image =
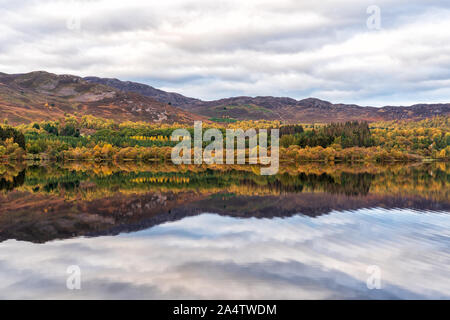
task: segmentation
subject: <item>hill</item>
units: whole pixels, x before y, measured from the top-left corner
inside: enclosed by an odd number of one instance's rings
[[[196,103],[202,101],[197,99],[193,98],[186,97],[180,94],[171,92],[167,92],[153,87],[145,84],[135,82],[127,81],[123,81],[113,78],[106,78],[92,77],[93,76],[82,78],[88,82],[106,85],[123,91],[132,92],[138,93],[145,96],[151,97],[160,102],[166,103],[175,106],[183,106]]]
[[[306,123],[317,122],[327,123],[332,122],[340,122],[356,120],[360,121],[364,120],[368,122],[411,119],[417,120],[442,115],[450,115],[450,104],[422,104],[405,107],[396,107],[388,106],[380,108],[372,107],[365,107],[352,104],[335,104],[315,98],[309,98],[301,100],[297,100],[289,98],[275,97],[237,97],[233,98],[198,103],[181,107],[192,112],[209,117],[253,120],[257,119],[278,120],[289,122],[302,122]]]
[[[222,119],[251,120],[263,119],[270,120],[280,120],[290,122],[322,122],[326,123],[331,122],[355,120],[378,121],[384,121],[406,119],[412,119],[417,120],[440,115],[450,115],[450,104],[418,104],[411,106],[386,106],[381,108],[373,107],[365,107],[352,104],[335,104],[315,98],[310,98],[299,100],[286,97],[261,96],[257,97],[242,96],[210,101],[204,101],[183,96],[179,94],[166,92],[143,84],[115,79],[88,77],[84,80],[95,83],[104,84],[124,91],[135,92],[153,98],[158,101],[171,104],[191,112],[211,118]]]
[[[360,106],[352,104],[335,104],[315,98],[296,100],[291,98],[266,96],[252,97],[241,96],[211,101],[207,101],[186,97],[177,93],[168,92],[140,83],[107,78],[89,77],[83,78],[71,75],[58,75],[42,71],[23,74],[10,74],[0,73],[0,104],[1,118],[6,119],[12,124],[26,123],[63,117],[65,113],[83,115],[87,114],[119,121],[174,122],[189,123],[195,120],[213,119],[217,121],[252,120],[264,119],[269,120],[281,120],[287,122],[319,123],[340,122],[352,120],[383,121],[411,119],[418,120],[441,115],[450,115],[450,104],[418,104],[411,106],[386,106],[381,108]]]
[[[53,120],[62,116],[66,113],[84,115],[88,114],[100,117],[123,121],[127,120],[136,121],[161,122],[191,122],[201,117],[162,102],[158,101],[153,98],[135,93],[123,91],[109,86],[93,83],[85,80],[80,77],[71,75],[58,75],[42,71],[23,74],[8,74],[0,73],[0,104],[1,118],[7,119],[11,124],[25,123],[43,120]]]

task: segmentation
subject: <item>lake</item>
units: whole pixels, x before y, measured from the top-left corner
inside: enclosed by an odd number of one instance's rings
[[[176,166],[165,163],[120,163],[67,162],[63,163],[32,163],[0,164],[0,299],[306,299],[450,299],[450,163],[373,165],[318,164],[283,165],[276,176],[260,176],[258,166]],[[74,270],[79,279],[79,289],[70,286]]]

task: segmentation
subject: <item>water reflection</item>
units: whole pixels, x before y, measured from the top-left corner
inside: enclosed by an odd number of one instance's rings
[[[15,188],[24,184],[25,178],[25,170],[22,170],[15,175],[8,177],[5,175],[1,177],[0,182],[0,191],[2,190],[11,191],[15,189]]]
[[[157,226],[143,231],[112,237],[79,238],[50,242],[44,245],[9,240],[0,244],[0,298],[118,298],[122,299],[145,298],[153,299],[178,298],[229,299],[278,298],[289,299],[380,298],[401,299],[430,298],[450,298],[449,218],[447,214],[418,212],[411,210],[362,209],[355,211],[334,212],[315,218],[299,215],[288,218],[261,219],[251,218],[245,220],[209,214],[205,214]],[[67,265],[79,265],[82,271],[82,288],[79,292],[65,289]],[[381,290],[369,290],[366,285],[368,275],[367,266],[377,265],[381,271]]]
[[[10,166],[0,167],[2,192],[0,192],[1,213],[0,218],[0,241],[12,239],[40,242],[77,236],[95,236],[142,230],[165,222],[174,221],[206,212],[212,212],[219,215],[245,218],[254,217],[264,218],[287,217],[298,214],[317,216],[329,213],[334,210],[353,210],[376,207],[393,208],[408,208],[420,210],[449,211],[450,170],[446,164],[432,164],[419,166],[377,167],[308,166],[282,167],[280,174],[273,176],[260,176],[254,167],[242,166],[231,167],[227,166],[213,168],[198,166],[181,167],[165,164],[144,165],[127,163],[124,168],[114,164],[82,163],[64,163],[50,165]]]
[[[78,163],[0,165],[0,298],[230,298],[234,299],[271,298],[307,299],[312,298],[450,298],[450,199],[450,167],[445,163],[388,166],[358,165],[351,166],[310,164],[281,167],[277,176],[260,176],[256,167],[242,166],[227,167],[177,166],[162,163],[152,164],[123,163],[117,164],[86,162]],[[76,264],[82,268],[82,291],[66,290],[66,267]],[[382,275],[382,290],[369,290],[366,285],[367,266],[378,265]]]

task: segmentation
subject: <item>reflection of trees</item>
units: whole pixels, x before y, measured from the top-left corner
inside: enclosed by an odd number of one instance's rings
[[[175,192],[194,191],[198,193],[225,193],[244,195],[277,195],[289,193],[312,192],[323,192],[353,196],[371,193],[384,194],[394,193],[399,194],[418,195],[435,199],[447,199],[450,182],[450,168],[445,164],[434,164],[406,167],[391,166],[385,167],[348,167],[336,166],[334,172],[330,166],[304,165],[282,170],[275,176],[262,176],[250,170],[248,166],[203,168],[202,166],[182,167],[171,166],[163,163],[141,167],[132,162],[124,164],[126,170],[119,170],[110,163],[103,165],[90,163],[60,163],[44,166],[32,166],[27,169],[25,178],[19,178],[15,183],[13,178],[19,175],[20,167],[0,167],[0,176],[3,180],[1,188],[9,190],[21,186],[31,192],[42,192],[55,194],[67,198],[96,199],[122,192],[127,193],[164,192],[171,191]]]
[[[176,170],[166,165],[140,168],[133,163],[126,164],[129,170],[120,171],[113,167],[89,163],[93,170],[74,164],[69,165],[56,163],[51,165],[23,167],[0,166],[0,189],[7,190],[0,193],[0,201],[4,214],[0,216],[0,240],[12,238],[39,241],[89,234],[114,234],[125,231],[139,230],[158,224],[205,212],[210,212],[238,217],[284,217],[300,213],[315,216],[335,210],[350,210],[380,206],[386,208],[412,208],[420,210],[448,210],[450,191],[450,166],[444,163],[399,167],[348,167],[336,166],[335,171],[328,166],[322,167],[313,164],[282,171],[275,176],[262,176],[243,166],[232,169],[214,168],[199,168]],[[19,192],[9,193],[15,187]]]
[[[9,176],[3,175],[0,179],[0,190],[5,190],[10,191],[14,189],[19,186],[23,185],[25,181],[26,171],[25,169],[21,171],[16,175],[14,176]]]
[[[106,174],[91,174],[81,171],[74,171],[58,168],[33,166],[28,169],[26,177],[26,185],[32,187],[35,192],[39,190],[48,193],[56,193],[60,191],[66,193],[77,192],[80,187],[80,181],[92,182],[98,188],[106,190],[154,190],[160,187],[166,190],[195,190],[216,192],[218,190],[228,190],[235,192],[241,190],[244,194],[253,192],[270,194],[297,193],[305,190],[312,191],[322,191],[352,195],[367,194],[373,175],[365,173],[342,173],[334,177],[326,173],[318,174],[312,174],[300,173],[296,175],[285,173],[274,176],[263,176],[243,171],[223,171],[207,170],[201,173],[191,172],[178,173],[174,172],[165,173],[149,172],[117,172]],[[20,185],[10,185],[9,190]],[[24,181],[24,174],[22,174],[22,185]]]
[[[337,184],[334,180],[334,183],[325,184],[324,188],[326,192],[335,193],[342,193],[348,195],[364,195],[368,194],[374,175],[367,173],[350,174],[345,172],[340,175],[340,180]]]
[[[311,174],[301,173],[295,176],[285,173],[277,177],[277,179],[273,181],[268,180],[266,184],[263,187],[272,193],[297,193],[305,190],[310,191],[323,191],[335,194],[358,195],[363,195],[368,194],[374,175],[367,173],[360,173],[354,174],[344,172],[335,177],[325,173],[319,174]],[[260,186],[251,179],[246,179],[240,181],[240,185],[252,186],[256,189]]]

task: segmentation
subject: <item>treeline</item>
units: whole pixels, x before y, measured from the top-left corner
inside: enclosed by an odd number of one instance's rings
[[[113,146],[110,144],[104,144],[101,146],[97,144],[94,148],[78,147],[63,151],[59,154],[57,158],[67,160],[117,160],[115,161],[125,160],[158,161],[169,161],[171,158],[171,147],[127,147],[121,148]]]
[[[325,148],[334,144],[338,145],[344,148],[355,147],[370,147],[374,145],[374,142],[367,122],[356,122],[334,123],[315,129],[305,131],[302,126],[281,126],[280,131],[281,140],[280,141],[280,145],[287,148],[292,145],[297,145],[303,148],[308,147],[315,147],[320,146]]]
[[[324,148],[320,146],[303,148],[297,145],[292,145],[287,148],[281,148],[280,153],[280,160],[285,161],[303,162],[304,161],[345,162],[357,163],[358,162],[368,162],[385,163],[397,161],[409,162],[414,161],[419,161],[422,159],[420,156],[397,150],[388,151],[378,146],[376,147],[357,147],[343,148],[338,145],[334,145]]]
[[[96,147],[102,148],[105,145],[112,145],[116,150],[123,148],[154,147],[175,146],[174,142],[169,141],[169,136],[175,128],[167,127],[157,128],[153,125],[143,125],[134,123],[131,127],[116,124],[113,122],[107,121],[103,122],[99,119],[90,116],[86,116],[79,120],[73,117],[67,117],[62,124],[60,121],[52,121],[40,123],[35,123],[28,126],[21,126],[21,130],[25,132],[26,142],[26,148],[29,153],[33,155],[45,154],[45,157],[55,159],[62,158],[62,152],[77,148],[84,148],[83,154],[87,154],[86,149],[92,150]],[[91,129],[97,127],[100,129]]]
[[[0,142],[2,142],[8,139],[12,138],[14,143],[17,143],[21,148],[25,149],[25,137],[23,133],[11,127],[4,127],[0,126]]]
[[[421,156],[439,159],[446,159],[450,158],[450,117],[446,116],[441,116],[417,121],[398,121],[383,122],[372,124],[371,129],[376,146],[380,146],[384,149],[389,150],[395,150],[417,154]]]
[[[300,134],[304,132],[304,129],[302,125],[284,125],[279,127],[279,133],[280,137],[287,135],[291,135]]]
[[[23,133],[13,128],[8,126],[4,127],[0,126],[0,158],[19,159],[23,158],[26,154],[25,150],[26,148],[25,137]]]
[[[270,129],[280,129],[280,146],[285,149],[280,153],[283,160],[296,161],[374,161],[379,162],[420,160],[424,158],[431,158],[448,160],[450,156],[450,132],[449,117],[437,117],[416,122],[395,121],[369,124],[365,122],[352,122],[314,125],[298,124],[285,125],[278,121],[243,121],[216,127],[217,124],[204,124],[203,130],[214,127],[220,130],[225,137],[225,129],[268,129],[270,142]],[[6,126],[0,129],[0,158],[20,158],[26,156],[31,159],[154,159],[169,160],[168,150],[177,143],[169,140],[174,129],[185,128],[194,136],[193,128],[175,124],[155,124],[140,122],[128,122],[120,123],[91,116],[76,117],[68,116],[63,119],[22,125],[13,128]],[[209,142],[203,141],[204,148]]]

